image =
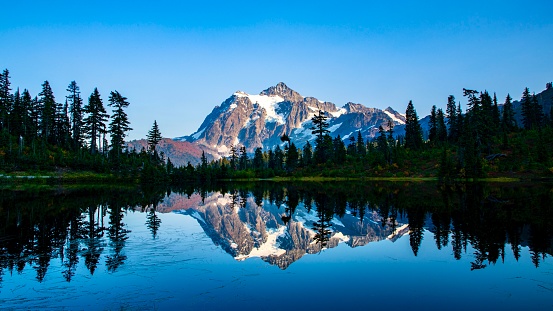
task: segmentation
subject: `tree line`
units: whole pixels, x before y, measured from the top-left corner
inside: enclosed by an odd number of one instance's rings
[[[550,154],[553,149],[553,124],[552,112],[545,113],[536,96],[525,87],[520,101],[522,124],[517,124],[511,95],[507,95],[501,106],[495,94],[464,89],[463,94],[467,101],[465,113],[453,95],[449,96],[444,110],[433,106],[430,112],[428,133],[423,132],[414,104],[410,101],[405,112],[405,134],[401,135],[394,134],[394,124],[391,120],[385,125],[379,127],[375,138],[364,137],[360,130],[346,138],[330,136],[327,112],[320,111],[312,117],[313,146],[308,140],[301,148],[285,134],[281,138],[281,143],[270,149],[256,148],[252,154],[248,153],[245,146],[231,146],[229,156],[208,162],[204,152],[199,164],[176,167],[156,148],[162,137],[156,120],[147,135],[148,148],[139,151],[126,149],[125,137],[131,129],[126,110],[130,104],[127,98],[115,90],[110,92],[107,106],[113,110],[108,114],[101,95],[96,87],[85,102],[76,81],[69,83],[63,104],[57,102],[48,80],[43,83],[41,92],[34,98],[27,89],[12,91],[9,72],[6,68],[0,75],[0,169],[6,171],[48,171],[64,169],[114,174],[121,178],[139,180],[145,183],[174,183],[239,178],[268,178],[276,176],[302,177],[307,176],[350,177],[380,176],[387,177],[436,176],[446,180],[518,174],[533,176],[545,176],[553,173],[553,161]]]
[[[116,90],[109,92],[107,107],[112,108],[109,115],[98,88],[94,88],[86,102],[81,95],[80,86],[74,81],[70,82],[63,102],[57,102],[49,81],[44,81],[41,91],[33,97],[27,89],[12,91],[9,70],[5,69],[0,75],[0,169],[7,171],[52,170],[63,168],[78,170],[88,170],[100,173],[114,172],[119,175],[137,177],[142,169],[157,170],[168,161],[154,149],[162,137],[156,120],[148,134],[148,150],[127,150],[125,140],[128,132],[132,130],[126,111],[130,104],[127,98]]]

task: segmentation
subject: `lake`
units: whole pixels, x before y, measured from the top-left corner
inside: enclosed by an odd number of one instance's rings
[[[489,310],[552,309],[553,302],[553,185],[545,183],[439,185],[435,183],[337,182],[315,183],[260,183],[229,183],[207,186],[186,186],[172,190],[92,187],[21,190],[2,190],[0,198],[0,309],[59,310],[205,310],[360,309]]]

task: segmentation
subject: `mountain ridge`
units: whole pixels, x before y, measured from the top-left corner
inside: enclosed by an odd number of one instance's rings
[[[338,107],[333,103],[320,100],[314,97],[304,96],[290,88],[283,81],[279,83],[264,90],[257,95],[253,95],[240,91],[234,93],[219,105],[215,106],[211,113],[206,117],[196,132],[190,135],[174,138],[178,141],[186,141],[197,144],[215,157],[228,155],[231,147],[245,146],[248,152],[252,153],[256,148],[270,149],[282,144],[280,137],[286,134],[299,147],[303,146],[307,141],[313,142],[315,138],[311,133],[311,119],[320,109],[328,116],[329,128],[332,136],[340,135],[344,140],[359,130],[365,139],[373,138],[378,131],[379,126],[387,127],[389,120],[395,125],[405,124],[405,117],[390,107],[384,110],[377,108],[370,108],[358,103],[347,102],[343,107]]]

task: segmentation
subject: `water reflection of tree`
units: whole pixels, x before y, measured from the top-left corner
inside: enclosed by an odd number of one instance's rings
[[[69,234],[66,240],[66,249],[64,253],[65,254],[65,258],[63,261],[63,265],[65,269],[62,273],[66,281],[70,282],[75,273],[79,259],[80,244],[80,240],[84,238],[85,231],[83,225],[84,215],[79,213],[70,219],[69,224]]]
[[[279,211],[281,218],[289,228],[297,208],[302,202],[307,212],[316,207],[317,220],[313,225],[315,241],[322,247],[328,247],[331,234],[331,223],[334,215],[343,216],[352,213],[361,223],[365,212],[380,215],[383,229],[388,226],[394,232],[397,223],[408,222],[411,233],[409,237],[413,253],[418,256],[424,230],[434,233],[434,245],[439,249],[450,247],[456,260],[466,255],[470,246],[471,269],[480,269],[492,265],[505,257],[505,248],[510,247],[516,260],[520,259],[522,246],[529,248],[530,256],[526,259],[538,267],[552,250],[553,206],[553,193],[546,187],[534,185],[528,187],[481,184],[472,183],[437,188],[435,184],[410,185],[396,184],[299,183],[286,185],[272,183],[236,184],[214,186],[184,186],[173,191],[190,196],[197,189],[204,197],[215,191],[227,191],[236,197],[235,204],[242,207],[241,216],[250,220],[257,216],[246,205],[248,196],[252,196],[257,207],[261,207],[266,199],[284,209]],[[165,193],[154,189],[151,194],[134,189],[126,191],[81,191],[51,194],[3,193],[0,199],[0,281],[6,270],[20,273],[29,266],[36,271],[36,280],[44,281],[53,259],[61,259],[63,276],[69,283],[74,277],[77,266],[83,263],[93,275],[104,254],[109,273],[116,271],[126,260],[124,249],[128,233],[123,222],[126,209],[141,206],[146,213],[146,225],[156,238],[160,227],[158,204]],[[104,225],[104,216],[108,216],[108,224]],[[107,234],[109,248],[105,246]]]
[[[150,209],[148,211],[146,224],[148,228],[151,232],[152,233],[152,237],[154,240],[157,236],[158,231],[161,225],[161,219],[157,216],[156,212],[157,208],[157,203],[154,203]]]
[[[106,257],[106,265],[109,272],[114,272],[123,264],[127,257],[123,252],[125,242],[128,238],[127,234],[129,231],[125,229],[125,225],[122,221],[124,216],[123,209],[124,205],[117,197],[115,198],[111,198],[108,204],[109,225],[108,230],[108,235],[112,249],[112,253]]]
[[[330,236],[332,232],[329,228],[331,227],[331,221],[333,217],[334,213],[334,209],[331,203],[329,196],[323,193],[317,193],[314,197],[318,221],[313,223],[313,229],[315,230],[315,234],[313,238],[315,242],[319,243],[321,249],[327,246],[328,241],[330,240]]]
[[[106,212],[105,205],[92,205],[87,208],[87,212],[88,220],[83,223],[85,230],[84,241],[85,249],[82,255],[85,260],[85,265],[92,275],[93,275],[98,264],[100,256],[103,250],[101,239],[104,235],[103,217]]]

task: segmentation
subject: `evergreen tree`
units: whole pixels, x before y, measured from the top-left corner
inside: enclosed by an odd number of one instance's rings
[[[290,171],[294,170],[297,167],[299,158],[299,154],[297,148],[294,143],[291,143],[289,148],[286,162],[287,168]]]
[[[13,107],[9,117],[11,121],[9,121],[11,134],[17,137],[24,136],[23,125],[23,120],[27,113],[24,109],[23,104],[22,98],[20,94],[19,87],[16,92],[13,96]]]
[[[56,107],[55,123],[54,131],[55,143],[60,146],[64,148],[68,147],[70,143],[70,125],[68,115],[68,105],[66,100],[64,105],[58,103]]]
[[[234,145],[231,145],[230,152],[230,166],[232,170],[236,170],[237,169],[238,155],[238,151]]]
[[[543,116],[543,109],[539,103],[535,94],[531,96],[529,89],[525,88],[521,101],[523,121],[524,129],[535,129],[540,127],[542,122]]]
[[[112,120],[109,125],[110,131],[111,144],[111,148],[112,154],[118,157],[121,153],[124,147],[125,142],[124,139],[126,136],[126,132],[131,131],[130,124],[127,114],[125,110],[129,105],[127,98],[123,96],[117,91],[112,91],[110,94],[108,107],[109,106],[114,109],[111,118]]]
[[[497,98],[497,97],[494,91],[493,101],[492,114],[493,125],[495,130],[495,134],[497,134],[497,129],[501,128],[500,127],[501,120],[500,119],[500,115]]]
[[[262,170],[264,168],[264,164],[262,148],[259,147],[255,149],[254,154],[253,163],[254,169],[258,170]]]
[[[50,143],[55,143],[55,130],[56,112],[57,104],[56,104],[53,92],[48,81],[45,81],[42,85],[42,90],[39,94],[40,98],[40,129],[41,135],[43,139]]]
[[[449,127],[448,138],[450,142],[456,142],[459,136],[460,126],[457,121],[458,121],[458,116],[457,107],[454,96],[450,95],[448,98],[448,102],[447,104],[446,111],[447,123]]]
[[[66,97],[69,105],[69,109],[71,129],[71,134],[72,146],[75,151],[82,147],[83,143],[83,135],[82,131],[83,125],[83,103],[82,99],[80,95],[80,89],[75,81],[71,81],[67,89],[69,93]]]
[[[397,152],[396,143],[396,141],[394,137],[394,125],[392,121],[388,119],[388,125],[387,123],[388,130],[386,131],[387,133],[387,148],[388,150],[386,160],[388,164],[392,164],[395,156]]]
[[[357,130],[357,143],[356,141],[357,154],[361,157],[365,156],[366,154],[366,150],[365,143],[362,136],[360,129],[358,132]]]
[[[274,170],[276,167],[275,155],[273,151],[274,150],[269,150],[268,153],[267,157],[268,159],[268,168]]]
[[[544,118],[543,108],[539,103],[538,98],[534,93],[532,96],[532,112],[535,124],[535,127],[540,128],[542,126]]]
[[[388,163],[389,157],[389,155],[388,140],[386,136],[386,132],[382,126],[380,124],[379,129],[379,135],[376,140],[377,146],[377,150],[379,151],[386,163]]]
[[[516,123],[512,104],[512,99],[509,94],[508,94],[503,105],[502,117],[501,122],[502,126],[501,126],[503,131],[505,132],[509,132],[513,131],[516,127]]]
[[[349,141],[349,143],[347,147],[347,154],[352,157],[355,157],[357,154],[357,149],[356,140],[354,136],[352,135],[350,135],[348,139]]]
[[[281,170],[283,169],[284,157],[284,153],[280,147],[279,145],[276,145],[274,152],[274,168],[277,170]]]
[[[345,145],[340,136],[339,134],[338,136],[334,138],[333,143],[333,157],[334,163],[344,163],[346,160],[346,156],[347,154]]]
[[[206,174],[207,166],[208,168],[207,158],[205,154],[205,151],[202,151],[202,153],[200,161],[200,168],[202,173],[205,174]]]
[[[445,142],[447,141],[448,133],[447,128],[445,124],[445,118],[444,113],[442,109],[438,109],[437,112],[437,118],[436,116],[437,122],[437,127],[436,134],[438,143],[439,142]]]
[[[326,122],[327,118],[321,110],[319,110],[318,115],[316,115],[311,119],[313,123],[313,127],[311,129],[313,134],[317,136],[316,140],[315,155],[315,159],[317,163],[322,163],[326,162],[327,158],[328,150],[326,145],[324,139],[325,134],[329,133],[328,126],[330,125]]]
[[[241,146],[243,147],[240,147],[239,168],[241,170],[246,170],[248,167],[248,157],[245,146]]]
[[[413,150],[417,150],[421,148],[423,143],[422,130],[418,118],[416,111],[411,100],[407,106],[406,113],[405,138],[405,147]]]
[[[438,128],[437,120],[437,116],[436,107],[437,106],[433,105],[431,111],[429,124],[430,126],[428,137],[428,138],[431,143],[435,143],[437,135],[437,126]]]
[[[156,147],[161,140],[162,138],[157,122],[157,120],[155,120],[153,125],[151,129],[148,131],[147,136],[148,149],[152,152],[155,152],[156,148]]]
[[[311,144],[307,141],[303,148],[303,153],[302,151],[303,157],[302,155],[303,165],[306,166],[312,165],[311,164],[312,162],[313,152]]]
[[[4,70],[0,75],[0,131],[4,129],[8,129],[8,121],[9,115],[11,111],[12,101],[9,72],[8,69],[4,69]]]
[[[101,98],[97,88],[95,88],[93,92],[90,96],[88,100],[88,104],[83,108],[87,115],[83,120],[83,128],[85,132],[86,137],[90,139],[90,149],[92,154],[95,154],[98,150],[98,140],[101,139],[105,131],[105,123],[108,117]]]
[[[24,106],[28,100],[29,106],[29,121],[26,127],[30,138],[38,138],[40,130],[40,125],[41,107],[39,99],[36,97],[32,99],[28,90],[24,90],[23,94]]]

